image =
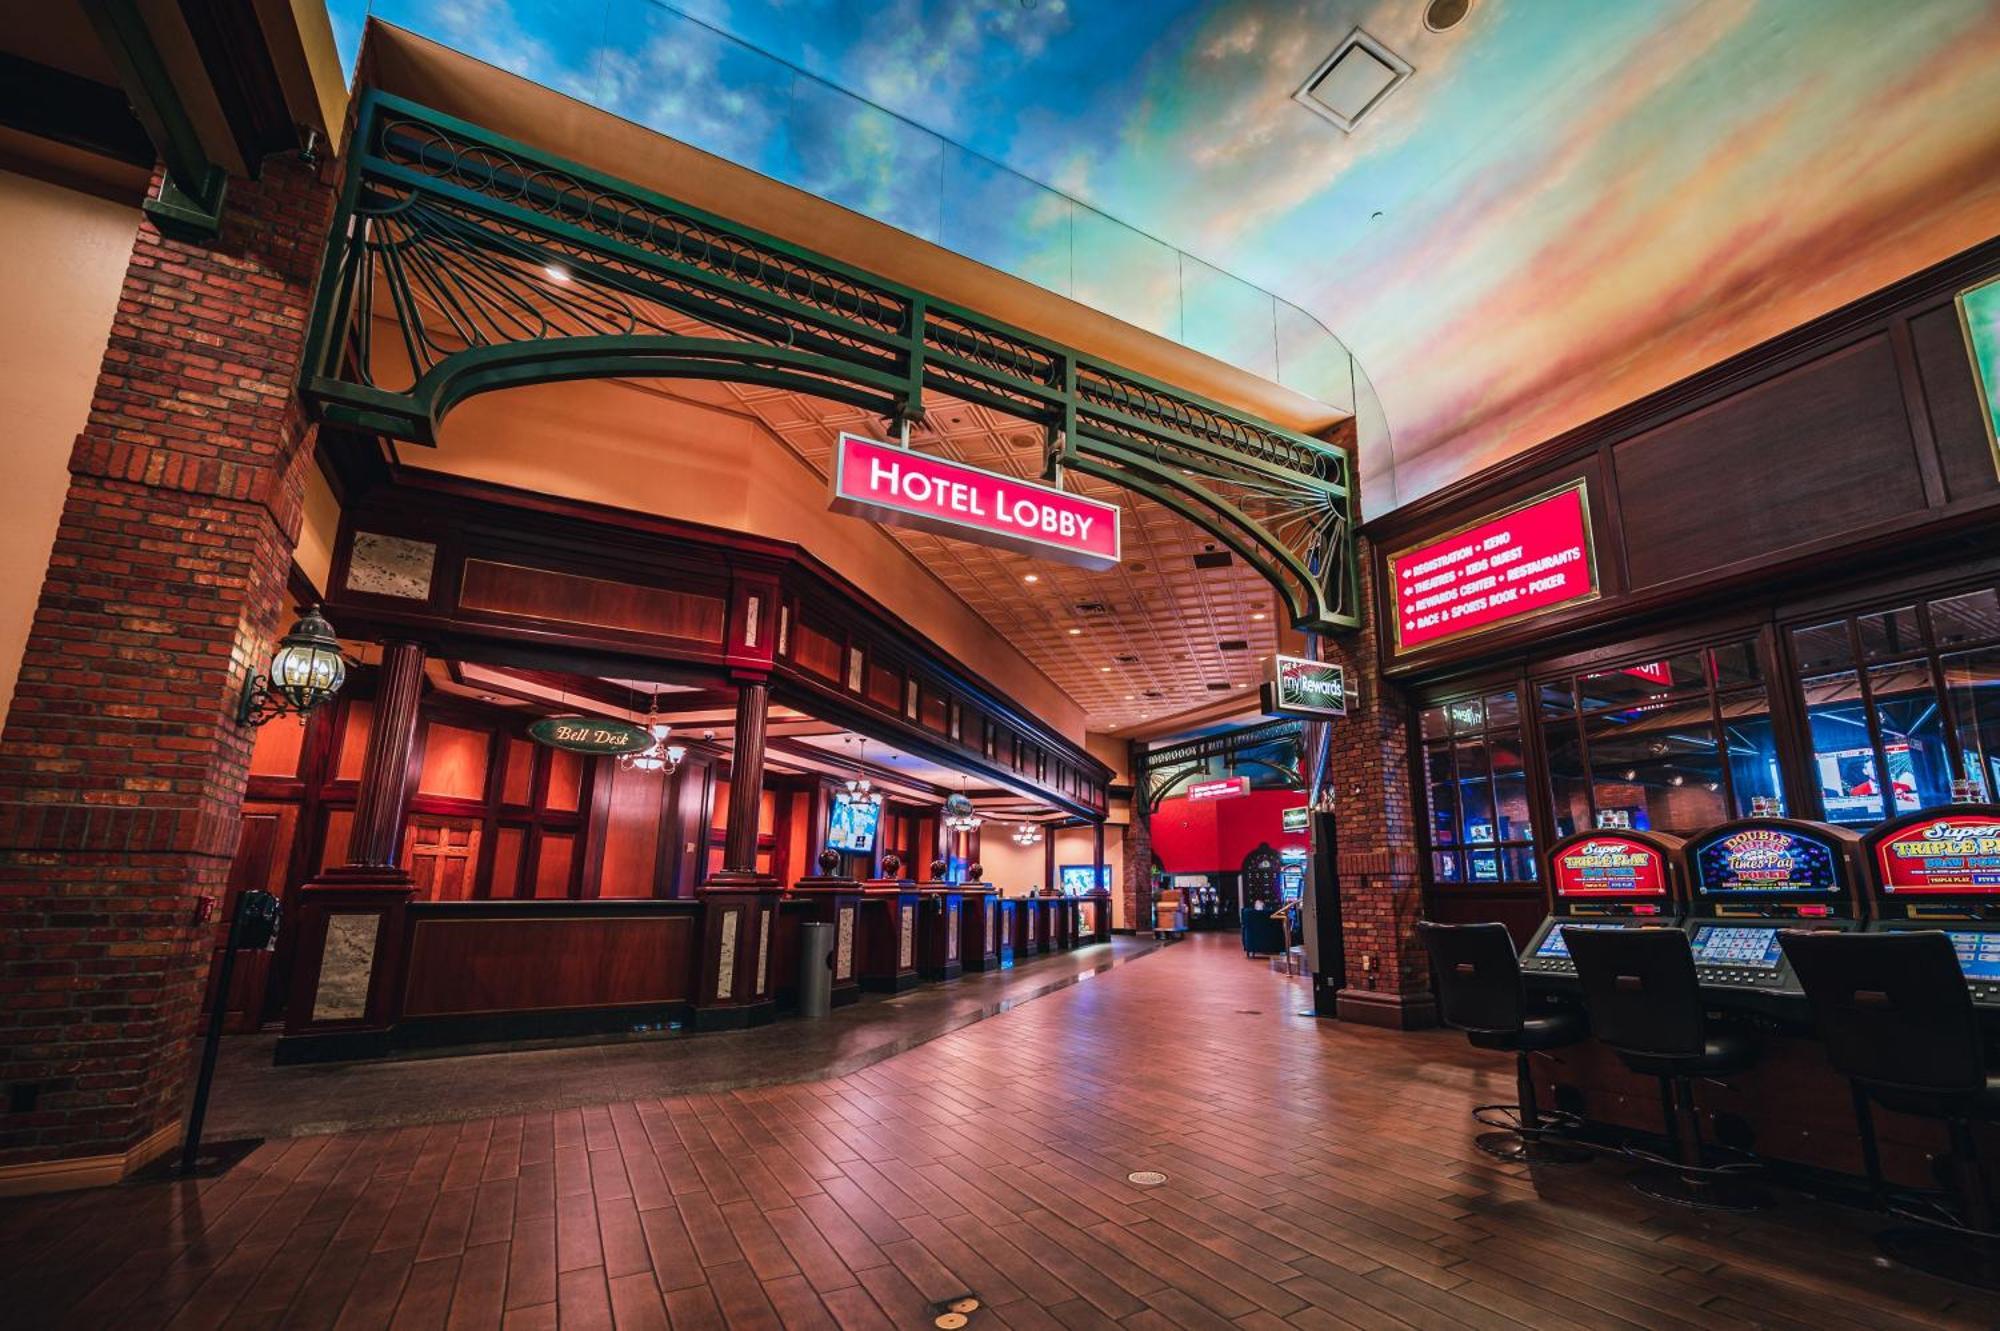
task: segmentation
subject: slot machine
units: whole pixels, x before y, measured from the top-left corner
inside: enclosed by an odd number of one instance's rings
[[[1623,829],[1601,829],[1576,833],[1556,841],[1546,860],[1551,911],[1521,954],[1522,969],[1529,976],[1574,978],[1575,972],[1561,928],[1566,927],[1603,928],[1680,927],[1685,907],[1680,864],[1681,838],[1665,834]]]
[[[1956,804],[1917,812],[1884,822],[1863,837],[1876,920],[1870,931],[1940,930],[1950,937],[1976,1004],[1985,1009],[2000,1009],[2000,804]]]
[[[1774,1015],[1801,1016],[1803,991],[1782,952],[1778,933],[1787,928],[1857,929],[1863,917],[1861,837],[1851,830],[1824,823],[1776,817],[1754,817],[1720,824],[1688,840],[1682,853],[1693,906],[1687,925],[1698,976],[1704,987],[1734,999],[1764,996],[1747,1007],[1764,1007]]]

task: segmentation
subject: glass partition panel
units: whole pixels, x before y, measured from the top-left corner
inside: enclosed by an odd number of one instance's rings
[[[1593,827],[1588,779],[1583,767],[1581,744],[1574,720],[1566,719],[1550,725],[1543,732],[1553,798],[1555,836],[1564,836]]]
[[[1990,799],[2000,788],[2000,647],[1944,656],[1941,665],[1961,751],[1962,775],[1979,781],[1983,795]],[[1933,624],[1943,633],[1934,603]]]
[[[1930,602],[1929,611],[1932,630],[1939,646],[1952,646],[1965,643],[2000,638],[2000,597],[1992,588]]]
[[[1728,760],[1734,817],[1748,817],[1755,811],[1757,798],[1775,799],[1781,815],[1786,809],[1780,762],[1767,696],[1762,691],[1725,696],[1719,701]]]
[[[1876,781],[1874,751],[1856,673],[1850,670],[1805,680],[1802,684],[1812,751],[1812,778],[1819,791],[1822,817],[1831,822],[1854,826],[1882,820],[1885,808]]]
[[[1604,714],[1586,721],[1595,809],[1625,811],[1633,828],[1685,834],[1725,818],[1721,787],[1721,756],[1705,699],[1698,704],[1663,708],[1635,722],[1622,713]]]
[[[1893,792],[1893,812],[1901,814],[1949,802],[1952,775],[1944,735],[1944,727],[1927,659],[1901,665],[1874,667],[1867,678],[1874,701],[1887,769],[1886,787]]]

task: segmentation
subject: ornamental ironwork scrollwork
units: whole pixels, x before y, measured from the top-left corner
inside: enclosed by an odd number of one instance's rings
[[[1348,451],[1085,356],[1037,336],[381,92],[365,92],[311,322],[304,393],[323,420],[419,443],[434,443],[439,422],[458,402],[478,393],[542,382],[595,377],[694,377],[768,385],[855,405],[895,424],[921,419],[926,390],[981,404],[1041,427],[1052,445],[1048,461],[1137,492],[1196,523],[1273,584],[1297,627],[1320,632],[1354,626],[1353,475]]]

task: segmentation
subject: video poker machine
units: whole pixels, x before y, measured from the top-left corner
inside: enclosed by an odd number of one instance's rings
[[[1851,830],[1824,823],[1775,817],[1754,817],[1720,824],[1690,839],[1682,851],[1693,908],[1687,924],[1698,977],[1705,987],[1741,995],[1803,996],[1803,991],[1781,949],[1779,931],[1800,928],[1858,929],[1863,916],[1861,837]]]
[[[1552,845],[1547,861],[1551,911],[1521,954],[1522,969],[1526,975],[1574,978],[1575,972],[1562,929],[1566,927],[1601,928],[1680,927],[1686,909],[1680,862],[1683,840],[1667,834],[1621,829],[1602,829],[1569,835]]]
[[[1932,808],[1885,821],[1863,837],[1874,900],[1874,931],[1938,930],[1950,937],[1976,1005],[2000,1010],[2000,805],[1968,803]]]

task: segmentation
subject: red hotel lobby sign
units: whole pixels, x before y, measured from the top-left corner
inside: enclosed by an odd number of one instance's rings
[[[839,439],[834,459],[831,508],[847,514],[1100,570],[1116,566],[1120,559],[1119,507],[934,456],[844,433]]]
[[[1472,525],[1388,556],[1396,652],[1406,652],[1595,597],[1598,593],[1585,483],[1581,480],[1523,503]]]

